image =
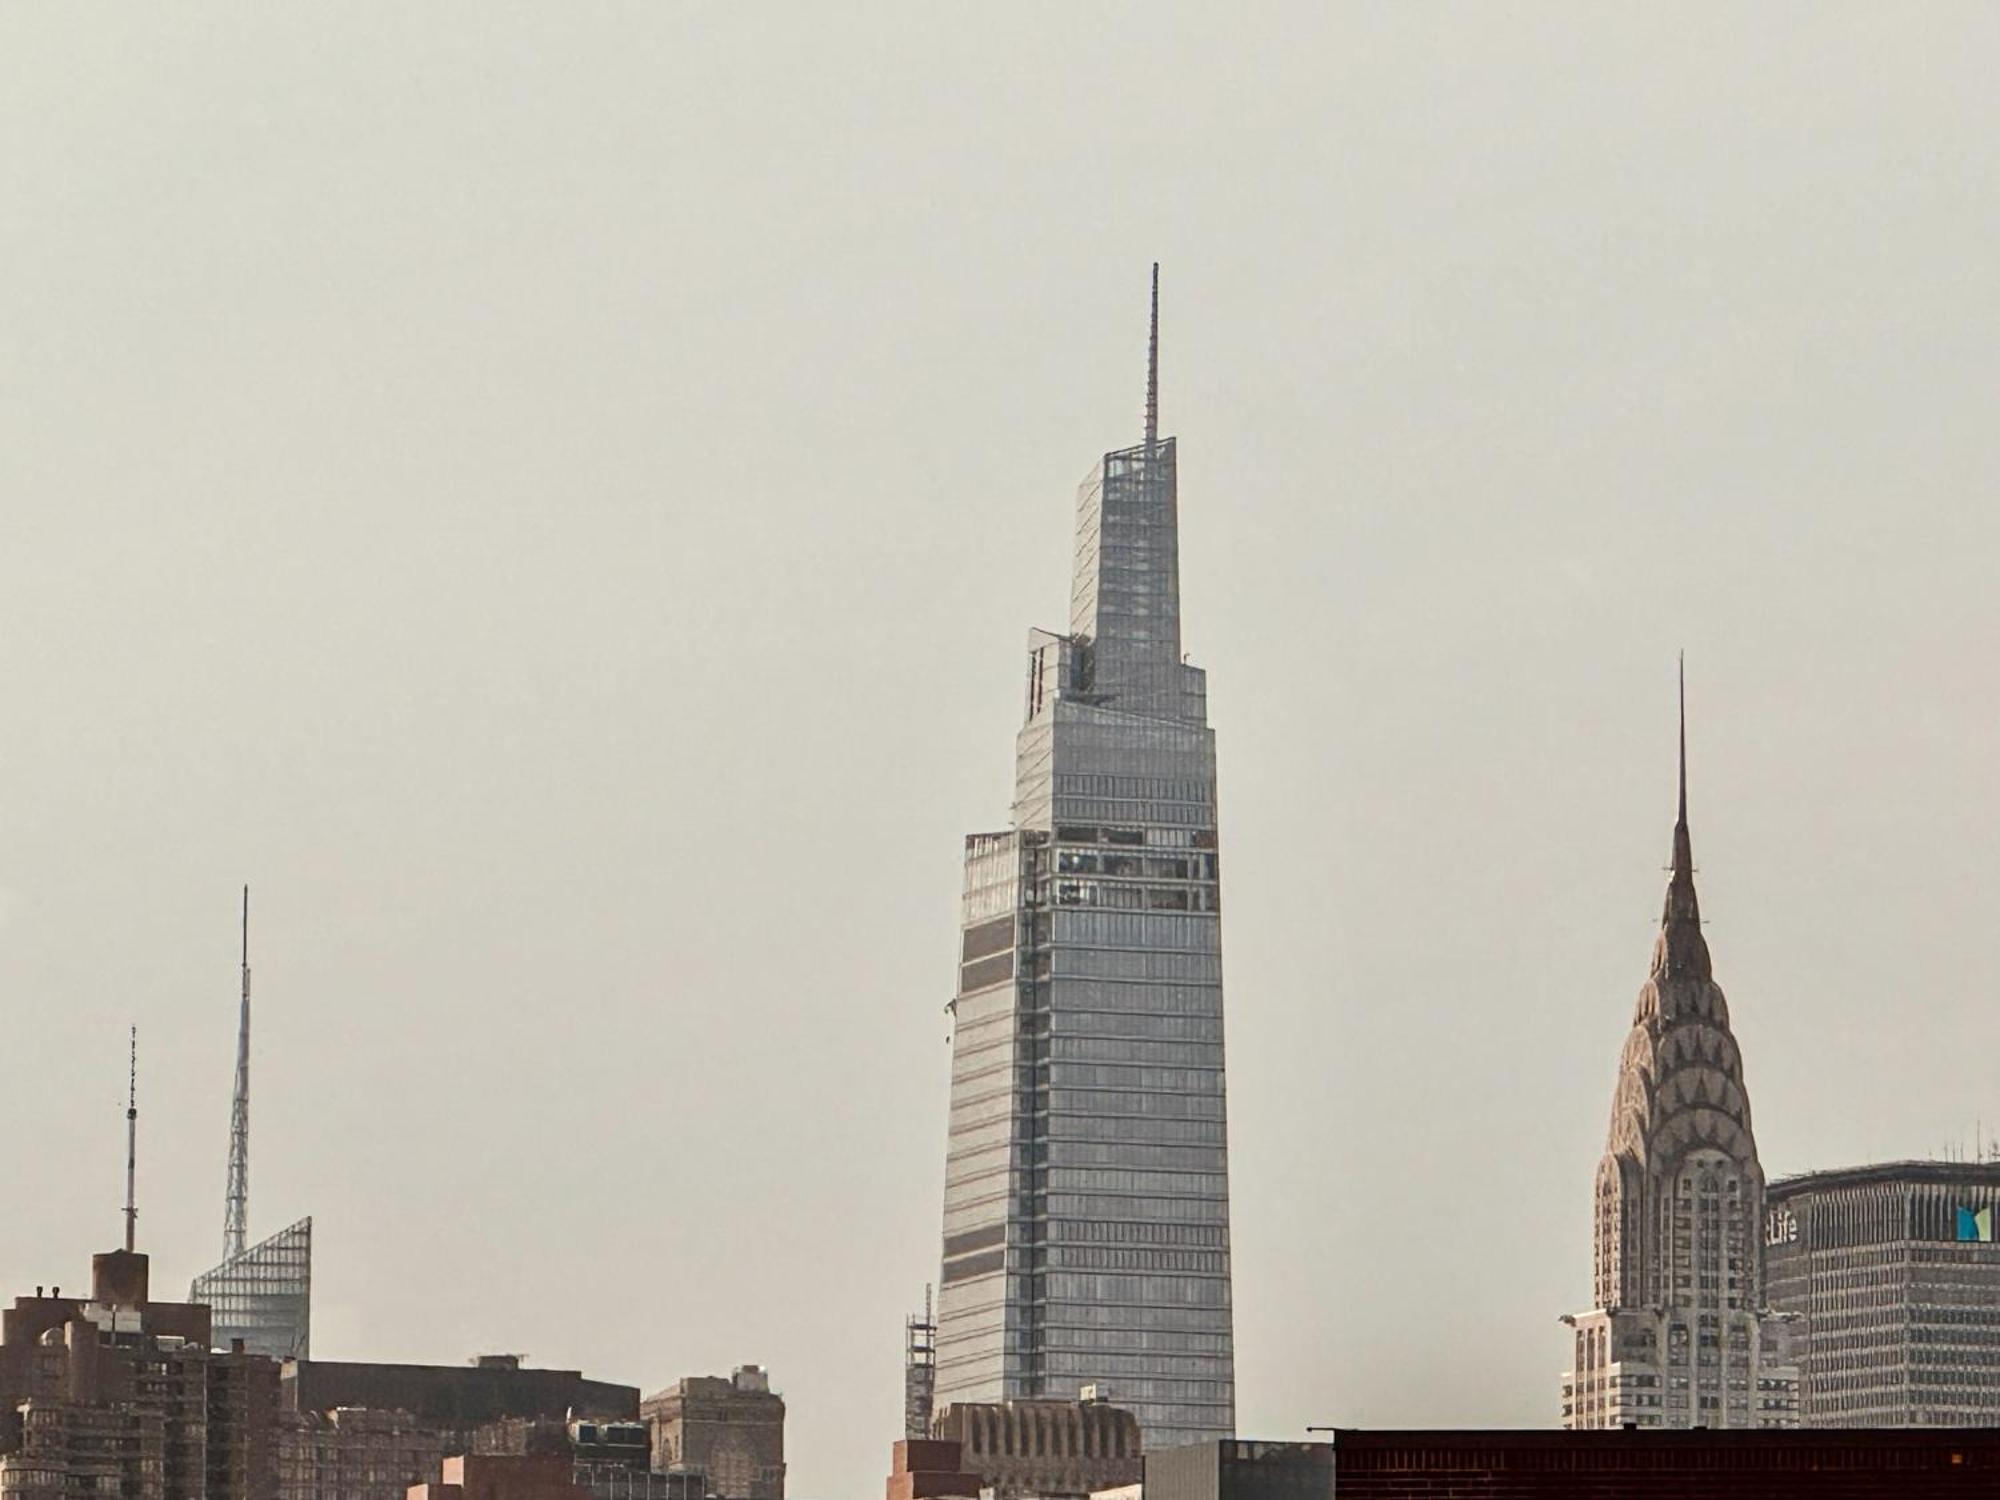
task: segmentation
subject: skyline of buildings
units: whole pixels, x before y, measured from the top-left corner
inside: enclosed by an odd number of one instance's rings
[[[1215,735],[1207,720],[1205,675],[1181,654],[1176,440],[1157,433],[1157,266],[1144,442],[1105,453],[1078,490],[1070,630],[1032,632],[1011,827],[967,837],[937,1315],[906,1324],[905,1433],[951,1432],[970,1468],[986,1433],[1014,1433],[972,1415],[1010,1403],[1029,1415],[1082,1403],[1130,1412],[1155,1450],[1234,1436],[1235,1410]],[[1661,925],[1619,1066],[1607,1143],[1594,1186],[1593,1309],[1572,1315],[1574,1363],[1564,1377],[1564,1425],[1575,1429],[2000,1423],[2000,1165],[1899,1163],[1812,1172],[1766,1187],[1740,1053],[1702,929],[1691,843],[1683,687],[1677,820]],[[248,1244],[251,1008],[247,891],[222,1262],[190,1285],[208,1349],[297,1361],[310,1372],[311,1217]],[[656,1470],[694,1465],[738,1500],[783,1500],[783,1403],[750,1365],[729,1378],[684,1381],[645,1404]],[[19,1473],[56,1463],[70,1423],[85,1447],[135,1427],[75,1414],[20,1428],[34,1443],[5,1453]],[[672,1424],[697,1397],[734,1413],[717,1425],[761,1426],[757,1444],[693,1454]],[[150,1337],[143,1290],[80,1316],[108,1338]],[[193,1389],[197,1335],[176,1332],[160,1364]],[[91,1354],[42,1357],[70,1385],[97,1392]],[[392,1423],[380,1433],[407,1445],[409,1429]]]
[[[1078,489],[1069,631],[1032,631],[1011,827],[966,838],[959,973],[955,996],[935,1377],[937,1403],[1074,1397],[1082,1386],[1103,1382],[1139,1419],[1151,1444],[1173,1444],[1234,1432],[1234,1382],[1215,752],[1202,670],[1185,662],[1180,636],[1176,440],[1158,436],[1158,266],[1153,271],[1144,441],[1105,454]]]
[[[436,1482],[451,1455],[512,1456],[549,1461],[594,1500],[785,1500],[784,1402],[759,1366],[740,1366],[730,1379],[685,1378],[642,1402],[639,1388],[585,1378],[576,1370],[529,1368],[516,1355],[485,1355],[456,1366],[277,1358],[218,1338],[208,1305],[152,1301],[149,1255],[125,1248],[92,1256],[90,1290],[80,1297],[37,1286],[0,1314],[0,1494],[11,1500],[73,1500],[88,1494],[131,1500],[403,1500],[410,1486]]]

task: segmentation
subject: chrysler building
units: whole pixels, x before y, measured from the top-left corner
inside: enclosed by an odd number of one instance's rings
[[[1688,821],[1685,692],[1682,685],[1678,810],[1662,924],[1619,1063],[1607,1143],[1594,1184],[1594,1305],[1562,1320],[1574,1329],[1573,1367],[1563,1376],[1563,1425],[1568,1428],[1748,1428],[1796,1426],[1797,1384],[1786,1323],[1764,1309],[1764,1178],[1756,1148],[1740,1052],[1701,928]]]

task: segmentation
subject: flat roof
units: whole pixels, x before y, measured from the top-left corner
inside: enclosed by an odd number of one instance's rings
[[[2000,1186],[2000,1161],[1980,1162],[1959,1162],[1928,1160],[1909,1160],[1803,1173],[1777,1179],[1767,1184],[1767,1198],[1793,1195],[1798,1193],[1891,1183]]]

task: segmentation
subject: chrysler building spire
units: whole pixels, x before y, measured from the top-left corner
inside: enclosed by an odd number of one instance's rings
[[[1662,931],[1655,950],[1652,971],[1656,978],[1687,975],[1706,982],[1712,975],[1711,960],[1702,934],[1689,827],[1685,674],[1683,661],[1680,674],[1679,706],[1678,809],[1674,830],[1669,883],[1662,916]]]

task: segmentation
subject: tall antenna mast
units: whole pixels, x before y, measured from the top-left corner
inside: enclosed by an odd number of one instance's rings
[[[1687,819],[1687,772],[1684,651],[1679,656],[1679,748],[1678,821],[1684,824]]]
[[[1158,361],[1159,339],[1159,262],[1152,263],[1147,389],[1145,411],[1145,443],[1149,449],[1156,444],[1158,432]]]
[[[246,1246],[248,1181],[250,1029],[251,1021],[251,972],[248,957],[249,887],[243,886],[241,980],[239,1034],[231,1122],[231,1136],[226,1198],[225,1233],[225,1259],[243,1255]]]
[[[125,1209],[125,1235],[124,1248],[127,1253],[134,1253],[136,1241],[136,1127],[137,1116],[136,1101],[136,1025],[130,1030],[130,1045],[128,1075],[128,1107],[126,1115],[128,1130],[127,1189]]]

